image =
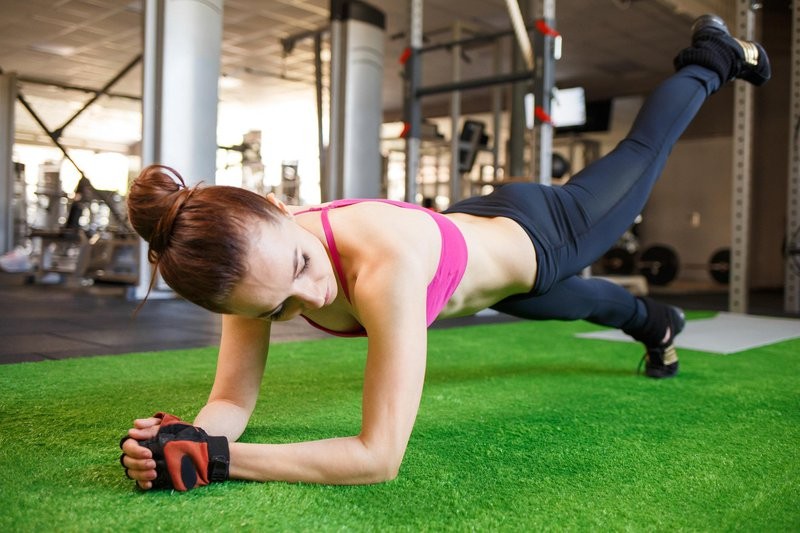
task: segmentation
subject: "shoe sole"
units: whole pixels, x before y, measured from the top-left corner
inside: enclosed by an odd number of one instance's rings
[[[696,19],[691,28],[692,38],[692,43],[696,42],[705,35],[716,34],[720,34],[721,33],[730,36],[730,31],[723,19],[715,15],[705,14]]]

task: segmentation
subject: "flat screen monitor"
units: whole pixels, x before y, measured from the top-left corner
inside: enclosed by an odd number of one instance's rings
[[[576,126],[580,126],[585,124],[587,118],[585,92],[582,87],[576,87],[564,89],[554,89],[554,96],[551,102],[551,117],[556,128]]]
[[[553,89],[553,97],[551,101],[551,109],[550,114],[553,124],[556,128],[580,126],[586,124],[586,107],[585,92],[582,87],[575,87],[564,89]],[[532,129],[534,125],[534,97],[532,93],[525,94],[525,103],[526,123],[528,128]]]
[[[611,100],[606,100],[587,103],[584,88],[580,87],[554,90],[554,97],[551,103],[551,118],[557,133],[578,132],[599,132],[608,130],[611,108]],[[534,127],[534,97],[530,93],[525,95],[525,102],[526,124],[529,129]]]

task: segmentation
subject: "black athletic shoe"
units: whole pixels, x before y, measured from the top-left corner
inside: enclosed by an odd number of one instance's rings
[[[652,347],[648,347],[642,361],[645,367],[645,375],[654,378],[662,378],[673,377],[678,373],[679,367],[677,352],[674,345],[674,339],[682,330],[685,324],[685,318],[683,314],[679,309],[673,307],[669,309],[675,316],[671,322],[670,333],[666,342],[661,345]]]
[[[685,316],[681,309],[661,303],[646,297],[641,299],[647,310],[648,316],[647,321],[643,327],[636,330],[622,330],[645,345],[646,351],[640,364],[644,363],[646,376],[654,378],[662,378],[673,377],[678,373],[679,365],[677,353],[674,346],[674,341],[677,336],[685,327]]]
[[[771,78],[771,69],[768,56],[762,46],[756,42],[737,39],[731,36],[728,28],[723,20],[715,15],[708,14],[697,18],[692,27],[692,45],[680,52],[674,61],[675,68],[679,69],[687,65],[696,64],[717,72],[723,83],[735,79],[741,79],[757,86],[763,85]]]

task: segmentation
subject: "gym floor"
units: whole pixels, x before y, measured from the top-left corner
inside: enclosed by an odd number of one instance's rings
[[[181,299],[149,300],[135,317],[134,312],[139,302],[126,300],[124,287],[111,285],[82,288],[69,288],[58,285],[26,285],[24,276],[0,273],[0,301],[5,302],[0,311],[0,364],[101,355],[107,355],[217,345],[220,332],[220,320],[218,316]],[[727,293],[724,288],[709,290],[677,286],[651,294],[663,301],[692,310],[727,310]],[[328,337],[300,319],[273,326],[273,341],[301,340]],[[755,292],[750,299],[751,314],[767,316],[787,316],[783,311],[782,292]],[[511,321],[516,319],[503,315],[490,315],[440,321],[433,326],[439,328],[491,322]]]

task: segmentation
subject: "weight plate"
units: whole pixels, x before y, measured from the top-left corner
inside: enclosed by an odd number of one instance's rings
[[[648,248],[641,254],[639,261],[639,270],[642,275],[646,277],[651,284],[660,286],[667,285],[676,278],[679,271],[679,261],[677,253],[672,249],[666,246],[660,245],[656,245]]]
[[[730,279],[730,250],[727,248],[722,248],[713,253],[709,261],[708,268],[710,276],[719,283],[724,284],[728,284]]]
[[[608,275],[631,275],[635,270],[635,259],[634,255],[623,248],[615,247],[604,254],[600,260],[602,272]]]

